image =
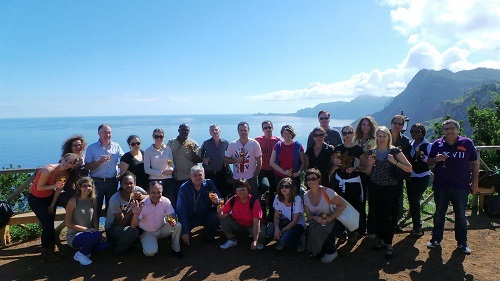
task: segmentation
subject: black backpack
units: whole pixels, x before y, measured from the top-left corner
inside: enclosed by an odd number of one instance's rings
[[[251,196],[250,201],[250,209],[252,212],[253,208],[253,207],[258,198],[257,196]],[[233,196],[229,199],[230,207],[231,205],[231,211],[233,208],[235,203],[236,197],[236,196],[237,195]]]
[[[8,223],[10,219],[13,215],[14,213],[11,206],[9,205],[7,201],[0,201],[0,229],[5,227]]]

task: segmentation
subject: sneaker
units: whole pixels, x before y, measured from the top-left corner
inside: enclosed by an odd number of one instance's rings
[[[332,254],[326,254],[321,258],[321,262],[325,263],[329,263],[333,261],[334,259],[338,257],[338,253],[336,252]]]
[[[457,248],[458,249],[464,253],[464,254],[469,255],[470,255],[472,251],[471,250],[468,246],[467,244],[463,245],[458,245]]]
[[[92,262],[89,258],[80,252],[76,252],[74,256],[74,260],[79,262],[80,264],[85,266],[86,265],[90,265]]]
[[[262,250],[264,247],[265,246],[261,243],[259,243],[256,245],[256,249],[258,250]]]
[[[279,241],[276,246],[276,250],[280,251],[284,249],[284,247]]]
[[[234,241],[230,239],[228,240],[223,244],[219,246],[221,247],[219,248],[223,249],[227,249],[231,247],[233,247],[237,245],[237,241]]]
[[[430,249],[437,248],[435,247],[441,246],[440,242],[435,241],[431,240],[431,241],[427,243],[427,248]]]

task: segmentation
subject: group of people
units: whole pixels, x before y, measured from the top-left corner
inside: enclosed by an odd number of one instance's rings
[[[203,240],[214,244],[218,229],[228,238],[219,248],[226,249],[238,245],[237,234],[243,232],[252,235],[251,249],[263,249],[267,238],[276,240],[276,250],[294,246],[299,253],[306,250],[326,264],[338,257],[336,244],[344,241],[355,242],[365,235],[381,239],[373,246],[373,250],[384,250],[386,259],[394,258],[393,240],[394,232],[400,230],[398,222],[402,215],[403,186],[405,181],[413,227],[410,235],[417,237],[424,235],[420,213],[420,200],[430,181],[430,166],[435,166],[433,187],[436,207],[432,237],[427,246],[431,249],[439,246],[443,236],[444,220],[449,201],[454,205],[456,239],[460,250],[467,254],[472,253],[467,244],[467,220],[465,214],[468,191],[477,192],[478,172],[477,153],[471,140],[458,135],[459,123],[450,119],[443,123],[444,136],[430,144],[425,137],[425,126],[419,122],[410,127],[412,141],[403,134],[404,116],[396,114],[391,121],[391,129],[378,125],[371,116],[362,117],[355,128],[347,124],[339,131],[329,127],[330,113],[324,109],[318,113],[319,126],[309,133],[306,149],[295,140],[296,132],[292,126],[286,125],[281,128],[279,137],[273,135],[273,124],[269,119],[262,122],[263,136],[250,138],[250,125],[241,121],[237,126],[239,138],[231,142],[221,138],[221,130],[215,123],[209,127],[210,137],[200,145],[189,137],[190,127],[186,124],[180,124],[177,137],[164,143],[165,134],[161,128],[154,129],[152,136],[154,143],[145,150],[141,150],[141,138],[135,134],[128,137],[129,152],[124,153],[119,144],[111,140],[112,132],[110,125],[103,124],[98,127],[99,140],[87,146],[83,136],[77,135],[63,142],[61,162],[46,166],[38,172],[30,190],[29,203],[42,225],[42,261],[61,260],[61,253],[55,249],[54,213],[57,206],[66,208],[67,244],[78,250],[73,258],[83,265],[91,264],[91,253],[111,248],[115,256],[123,255],[134,242],[140,241],[145,256],[154,256],[158,251],[158,239],[171,236],[171,254],[182,259],[181,243],[189,245],[192,228],[204,226]],[[358,230],[347,230],[338,219],[350,203],[359,214]],[[103,211],[106,218],[104,235],[99,229],[98,221]]]

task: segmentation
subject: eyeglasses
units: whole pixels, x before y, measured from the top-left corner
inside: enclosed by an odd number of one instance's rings
[[[72,147],[82,147],[82,144],[72,144]]]
[[[319,120],[327,120],[331,117],[319,117]]]
[[[351,135],[353,134],[353,131],[348,131],[350,132],[342,132],[343,137],[344,136]]]
[[[405,124],[403,123],[395,122],[391,122],[391,124],[402,126]]]
[[[154,135],[154,138],[157,139],[162,139],[165,137],[162,135]]]
[[[161,181],[151,181],[150,183],[149,181],[149,186],[153,186],[158,184],[158,185],[162,186],[162,185]]]
[[[453,126],[454,127],[446,127],[442,129],[445,131],[453,131],[457,130],[457,128]]]
[[[315,134],[312,136],[317,137],[323,137],[326,135],[324,134]]]
[[[315,181],[319,179],[316,177],[308,177],[307,176],[306,181]]]
[[[286,185],[282,185],[281,188],[282,189],[289,189],[292,187],[288,184],[284,184]]]
[[[245,187],[240,187],[236,188],[237,193],[239,190],[240,192],[243,191],[247,191],[247,188]]]
[[[140,142],[132,142],[131,141],[130,146],[134,146],[138,145],[138,146],[142,143]]]

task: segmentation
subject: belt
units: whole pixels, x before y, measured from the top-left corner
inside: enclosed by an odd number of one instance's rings
[[[108,178],[102,178],[96,177],[92,177],[93,180],[98,181],[105,181],[103,182],[110,181],[116,181],[116,177]]]

